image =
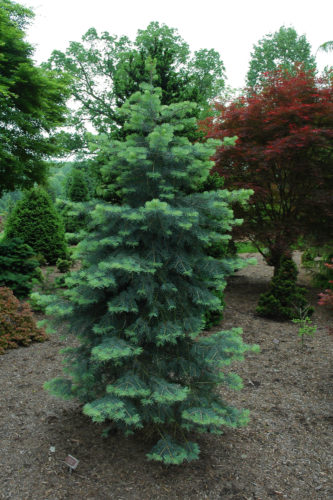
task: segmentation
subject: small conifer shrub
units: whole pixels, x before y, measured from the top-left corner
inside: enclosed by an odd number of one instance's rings
[[[75,202],[83,202],[88,201],[89,197],[89,191],[87,182],[82,171],[77,169],[73,169],[69,176],[67,183],[67,194],[70,201]]]
[[[226,276],[240,263],[234,258],[217,259],[207,255],[206,246],[224,241],[236,221],[229,205],[234,201],[245,202],[250,193],[242,190],[232,193],[222,190],[194,194],[192,188],[207,176],[212,165],[210,159],[216,147],[216,141],[192,144],[180,133],[195,122],[187,116],[194,110],[191,104],[185,102],[162,107],[158,91],[146,86],[143,91],[134,94],[121,110],[127,120],[125,141],[105,144],[108,161],[103,173],[116,174],[119,190],[124,203],[121,207],[100,201],[91,215],[90,231],[78,245],[76,256],[81,260],[81,268],[65,278],[68,290],[63,291],[63,298],[44,298],[48,314],[68,323],[70,331],[80,338],[80,346],[65,350],[66,377],[54,379],[45,385],[52,394],[65,398],[76,397],[84,403],[83,412],[95,422],[112,421],[114,426],[128,435],[145,429],[158,440],[148,454],[148,458],[168,464],[178,464],[198,458],[199,450],[198,444],[187,439],[191,431],[219,433],[224,426],[236,427],[247,423],[247,410],[238,410],[221,399],[218,390],[219,383],[238,390],[243,385],[237,374],[222,372],[232,361],[243,359],[245,352],[254,348],[243,343],[239,327],[200,338],[206,310],[216,310],[221,301],[210,290],[223,290]]]
[[[39,267],[39,263],[31,247],[18,238],[8,239],[0,241],[0,286],[10,288],[16,296],[20,298],[28,296],[32,288],[35,281],[41,279],[41,275]]]
[[[269,318],[279,320],[302,319],[305,309],[308,317],[312,314],[314,309],[309,306],[305,296],[306,290],[296,284],[297,276],[297,267],[291,258],[283,257],[281,261],[275,276],[273,277],[268,291],[260,296],[259,302],[256,311],[258,315]]]
[[[66,259],[58,259],[56,263],[58,269],[61,273],[65,273],[69,271],[72,263],[71,262],[70,260]]]
[[[60,216],[57,212],[50,197],[43,188],[38,187],[26,192],[22,199],[18,202],[7,220],[5,230],[5,238],[14,238],[19,237],[26,243],[32,247],[36,254],[42,254],[49,264],[55,264],[58,258],[66,258],[67,252],[63,223]]]
[[[0,354],[4,353],[6,349],[15,348],[21,345],[25,346],[29,345],[32,341],[37,341],[41,342],[47,339],[47,337],[43,329],[37,327],[32,313],[29,304],[18,300],[10,289],[6,287],[0,287]]]

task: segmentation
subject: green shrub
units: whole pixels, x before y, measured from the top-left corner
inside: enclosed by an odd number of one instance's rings
[[[236,243],[236,249],[237,253],[257,253],[258,251],[258,249],[254,246],[252,242],[248,241],[240,241]]]
[[[303,252],[301,258],[301,263],[304,268],[309,269],[311,270],[315,264],[315,260],[318,255],[318,250],[312,247],[307,247]]]
[[[38,298],[36,298],[35,293],[32,293],[29,297],[27,301],[29,303],[30,307],[33,312],[41,313],[45,313],[46,307],[39,303]]]
[[[39,268],[39,263],[32,248],[23,242],[21,239],[16,238],[14,239],[5,239],[0,242],[0,286],[8,287],[13,290],[14,294],[18,297],[24,297],[29,295],[35,280],[41,279],[41,276]]]
[[[20,345],[27,346],[33,341],[43,341],[47,339],[45,331],[37,327],[29,305],[29,304],[19,301],[8,287],[0,287],[0,354],[4,353],[6,349],[18,347]]]
[[[304,310],[306,310],[309,317],[313,312],[313,308],[308,306],[305,296],[306,290],[296,285],[297,275],[297,268],[292,259],[286,257],[281,259],[277,272],[271,282],[269,291],[261,295],[259,301],[256,311],[258,315],[278,320],[302,319]]]
[[[47,264],[47,262],[44,256],[45,255],[43,255],[39,253],[40,254],[36,254],[36,256],[35,256],[40,266],[46,266]]]
[[[305,250],[302,255],[302,264],[305,268],[311,272],[312,276],[312,282],[314,286],[321,288],[326,288],[331,280],[333,279],[333,270],[325,264],[333,259],[333,244],[331,241],[328,245],[321,247],[310,247]]]
[[[69,271],[71,266],[71,261],[66,259],[58,259],[56,263],[56,265],[58,269],[61,273],[65,273]]]
[[[75,202],[83,202],[88,201],[89,197],[89,192],[88,185],[83,172],[77,169],[73,169],[70,174],[67,180],[67,195],[70,201]]]
[[[60,216],[57,212],[49,196],[44,189],[39,187],[26,192],[22,199],[16,205],[9,217],[6,224],[5,231],[5,238],[12,238],[19,237],[26,243],[32,247],[36,254],[42,254],[49,264],[55,264],[58,258],[66,258],[68,250],[65,241],[65,234],[62,220]]]

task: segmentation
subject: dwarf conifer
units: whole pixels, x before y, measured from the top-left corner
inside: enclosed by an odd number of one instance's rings
[[[89,190],[87,180],[86,180],[82,171],[77,169],[73,169],[67,181],[67,192],[69,199],[73,202],[83,202],[88,201],[89,197]]]
[[[223,426],[235,427],[247,423],[248,412],[234,408],[219,397],[218,385],[222,383],[236,390],[243,385],[236,374],[221,371],[234,360],[240,360],[251,347],[242,342],[240,329],[236,328],[200,338],[205,313],[218,307],[220,302],[211,289],[224,289],[226,277],[239,262],[230,258],[220,260],[206,254],[207,246],[229,239],[226,234],[236,222],[229,204],[234,201],[243,202],[250,196],[248,191],[229,192],[225,190],[189,194],[191,187],[207,177],[211,166],[210,160],[218,141],[191,144],[180,132],[189,124],[192,104],[179,103],[168,106],[161,106],[159,91],[144,85],[143,91],[134,94],[121,109],[127,121],[128,132],[125,142],[102,140],[101,147],[108,149],[109,162],[104,166],[104,178],[110,172],[117,182],[124,205],[118,206],[100,201],[92,214],[90,231],[77,247],[77,256],[83,265],[66,279],[68,289],[61,301],[49,300],[48,313],[68,322],[70,330],[80,339],[80,346],[66,349],[66,372],[69,378],[57,378],[47,383],[46,388],[52,393],[61,397],[76,397],[84,403],[83,412],[97,422],[110,421],[127,435],[147,428],[158,440],[148,454],[148,458],[170,464],[178,464],[198,458],[199,446],[186,438],[191,431],[220,433]]]
[[[305,296],[306,292],[305,288],[301,287],[296,284],[298,271],[296,265],[291,258],[284,257],[280,260],[280,264],[274,277],[273,277],[268,291],[260,295],[258,306],[256,309],[257,314],[261,316],[278,320],[301,319],[304,317],[304,313],[310,317],[314,310],[308,303]]]
[[[5,239],[20,238],[33,249],[36,254],[41,254],[49,264],[55,264],[58,258],[66,258],[68,251],[65,241],[65,235],[63,222],[60,216],[57,212],[51,199],[47,192],[42,187],[38,187],[26,192],[21,200],[18,201],[9,217],[5,227]]]

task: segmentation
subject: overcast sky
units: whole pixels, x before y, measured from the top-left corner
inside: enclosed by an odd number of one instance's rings
[[[99,31],[107,31],[111,34],[126,35],[133,40],[138,29],[145,29],[151,21],[158,21],[176,29],[193,51],[202,48],[213,48],[219,52],[225,65],[228,79],[227,83],[233,87],[243,87],[253,45],[266,34],[277,31],[282,25],[294,27],[299,35],[305,34],[315,53],[319,45],[333,38],[332,20],[333,16],[333,0],[212,0],[36,0],[17,0],[32,9],[36,15],[33,25],[28,30],[28,40],[36,47],[35,59],[38,63],[47,60],[53,49],[65,51],[70,41],[79,41],[81,37],[90,27],[94,27]],[[318,54],[316,61],[320,70],[327,64],[333,64],[333,52],[329,54]]]

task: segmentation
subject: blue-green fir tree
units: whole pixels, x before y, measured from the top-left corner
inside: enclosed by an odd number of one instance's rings
[[[118,206],[102,201],[95,208],[87,235],[77,246],[77,255],[83,266],[67,278],[68,289],[61,300],[49,299],[48,313],[68,323],[70,331],[79,338],[80,346],[65,349],[65,371],[67,378],[57,378],[47,383],[46,387],[52,394],[66,398],[76,397],[84,403],[83,412],[95,422],[109,421],[128,436],[140,430],[156,437],[156,443],[147,455],[150,459],[173,465],[199,458],[199,444],[188,440],[189,432],[210,432],[219,434],[224,426],[236,427],[247,423],[248,411],[234,408],[219,397],[220,383],[238,390],[242,384],[238,374],[223,371],[232,361],[243,359],[245,352],[255,348],[243,343],[240,328],[200,337],[206,312],[217,307],[220,302],[211,289],[224,289],[226,277],[239,262],[230,258],[220,260],[206,254],[207,245],[228,240],[227,233],[236,222],[229,203],[246,201],[250,191],[229,192],[224,190],[190,194],[191,188],[207,177],[212,164],[209,159],[216,149],[217,141],[191,144],[181,133],[193,119],[192,103],[183,103],[161,106],[159,90],[146,85],[122,106],[128,132],[125,142],[101,141],[100,148],[107,148],[109,161],[104,167],[104,178],[110,172],[116,180],[124,205]]]

